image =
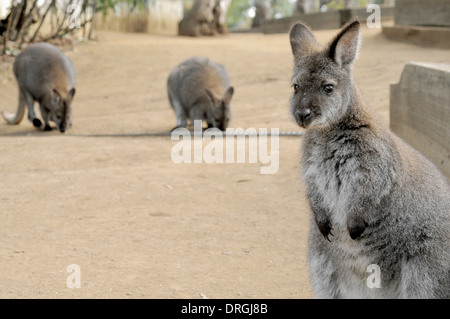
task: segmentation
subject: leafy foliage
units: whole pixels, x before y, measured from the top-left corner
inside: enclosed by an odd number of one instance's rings
[[[249,26],[250,18],[248,12],[250,8],[254,7],[254,0],[232,0],[228,9],[227,16],[227,23],[230,28],[242,27],[248,24]]]

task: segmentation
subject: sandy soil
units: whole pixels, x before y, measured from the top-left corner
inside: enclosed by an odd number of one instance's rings
[[[167,131],[175,125],[175,117],[167,99],[165,83],[170,70],[183,60],[193,55],[204,55],[224,64],[228,68],[235,91],[232,104],[234,116],[230,127],[278,128],[282,131],[300,130],[290,121],[288,107],[292,61],[288,35],[232,34],[225,37],[196,39],[138,34],[98,33],[98,40],[65,49],[76,65],[78,86],[74,104],[74,126],[65,133],[36,131],[25,118],[19,126],[9,126],[0,121],[0,298],[313,298],[308,276],[306,256],[310,213],[299,176],[300,137],[279,137],[279,171],[272,175],[260,175],[260,164],[175,164],[171,159],[171,149],[177,142],[167,137],[144,136],[149,133]],[[356,80],[367,102],[388,121],[389,85],[399,80],[404,63],[411,61],[448,62],[449,50],[422,48],[386,40],[379,30],[363,29],[363,48],[354,69]],[[18,90],[10,67],[0,70],[0,109],[16,111]],[[72,264],[79,265],[81,272],[81,289],[67,288],[67,267]],[[325,43],[335,34],[336,30],[315,32],[320,42]]]

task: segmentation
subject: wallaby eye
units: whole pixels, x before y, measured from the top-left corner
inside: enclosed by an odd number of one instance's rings
[[[323,89],[324,89],[325,93],[330,94],[332,94],[334,90],[334,86],[330,84],[326,85],[325,85]]]
[[[299,85],[295,84],[293,86],[295,92],[297,92],[299,89]]]

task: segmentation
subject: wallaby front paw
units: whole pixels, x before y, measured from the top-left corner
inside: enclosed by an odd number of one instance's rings
[[[332,232],[331,234],[332,226],[331,228],[331,224],[328,220],[324,222],[317,222],[319,230],[324,237],[326,239],[331,242],[331,241],[328,236],[330,235],[333,236]]]
[[[38,118],[34,118],[33,121],[33,125],[38,128],[41,128],[42,127],[42,123]]]
[[[367,224],[362,218],[354,218],[349,220],[347,224],[347,227],[351,238],[354,240],[358,239],[362,234],[366,228]]]

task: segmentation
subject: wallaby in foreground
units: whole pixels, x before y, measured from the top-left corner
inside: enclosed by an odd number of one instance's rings
[[[22,53],[17,56],[13,66],[13,70],[19,86],[19,105],[16,114],[11,114],[3,110],[2,115],[9,124],[19,124],[23,118],[25,111],[25,103],[28,108],[28,119],[32,122],[34,126],[46,130],[51,130],[49,122],[53,121],[60,132],[64,132],[71,123],[71,105],[75,92],[75,73],[73,65],[69,58],[53,45],[46,43],[39,43],[28,46]],[[39,102],[41,114],[44,121],[44,125],[36,116],[34,106],[35,101]]]
[[[397,136],[365,105],[353,80],[351,68],[358,52],[360,40],[360,25],[357,20],[345,25],[329,46],[321,47],[307,27],[301,24],[294,25],[290,33],[290,41],[294,59],[294,71],[292,82],[294,91],[290,104],[291,115],[298,125],[307,129],[302,141],[302,176],[313,215],[308,244],[308,262],[314,294],[318,298],[450,298],[450,186],[435,166]]]
[[[234,90],[230,85],[229,75],[223,65],[216,63],[205,57],[195,56],[183,62],[174,69],[170,74],[168,80],[168,94],[171,105],[175,112],[177,120],[177,127],[187,127],[187,119],[193,120],[205,120],[209,127],[218,128],[225,131],[231,118],[231,108],[230,103]]]

